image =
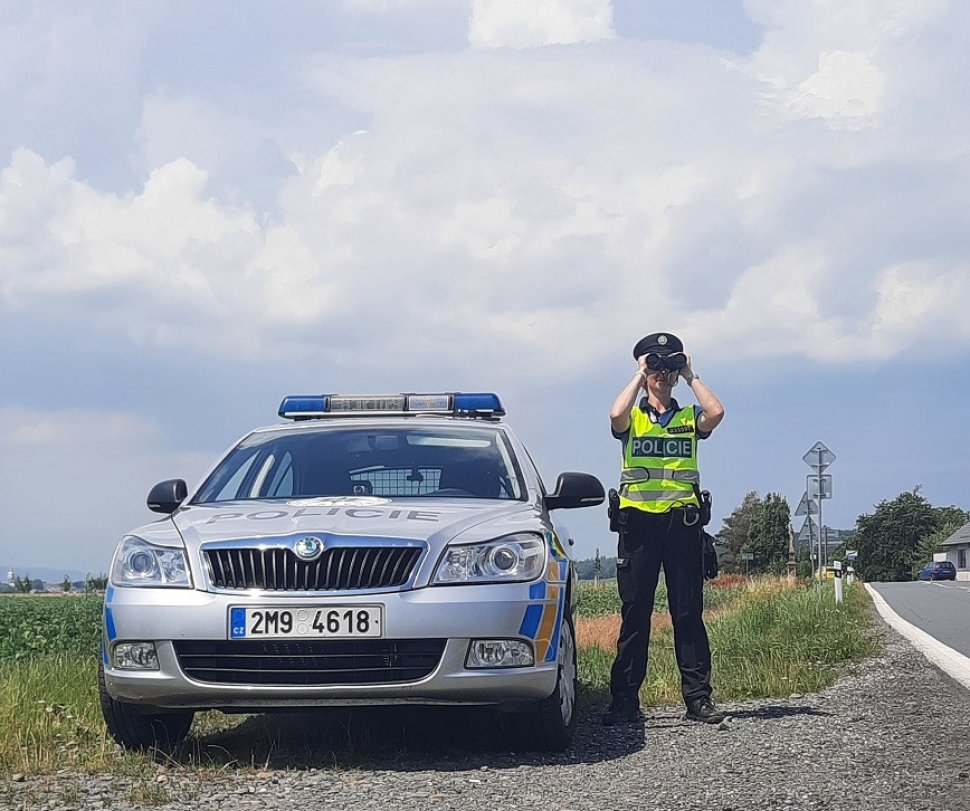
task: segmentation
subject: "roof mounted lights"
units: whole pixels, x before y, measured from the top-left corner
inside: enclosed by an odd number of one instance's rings
[[[346,416],[391,416],[433,414],[461,417],[496,419],[504,415],[505,411],[497,395],[493,393],[447,393],[425,394],[403,393],[379,395],[306,395],[288,396],[283,399],[278,412],[280,417],[296,420],[328,418]]]

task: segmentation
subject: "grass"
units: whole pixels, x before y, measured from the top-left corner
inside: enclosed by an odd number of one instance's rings
[[[176,800],[191,802],[202,781],[222,770],[221,764],[214,764],[190,741],[178,761],[195,765],[190,779],[163,785],[157,781],[159,774],[158,753],[125,753],[109,736],[102,719],[96,685],[97,657],[90,654],[56,653],[39,655],[31,659],[0,659],[0,777],[16,774],[51,774],[64,770],[93,773],[109,772],[126,778],[126,801],[138,805],[155,805]],[[59,779],[53,795],[35,796],[30,792],[14,793],[13,784],[0,779],[0,807],[37,807],[47,805],[53,800],[63,806],[78,806],[76,784]],[[193,728],[195,738],[209,735],[238,723],[239,718],[213,713],[199,713]]]
[[[96,662],[94,657],[75,654],[54,654],[27,661],[8,661],[0,663],[0,729],[6,730],[0,738],[0,771],[41,772],[61,768],[102,764],[113,757],[115,748],[106,736],[94,685]]]
[[[292,716],[242,718],[214,713],[199,713],[188,741],[167,760],[173,771],[170,781],[157,782],[159,768],[155,754],[122,753],[103,727],[96,685],[96,643],[100,617],[100,600],[85,597],[0,600],[0,774],[50,774],[63,769],[125,775],[130,802],[146,806],[178,798],[191,801],[193,786],[224,773],[300,766],[325,767],[356,762],[376,745],[373,740],[395,737],[395,730],[380,728],[382,714],[353,718],[331,717],[329,733],[309,714],[301,727]],[[813,692],[834,683],[839,666],[879,652],[872,636],[868,594],[859,585],[846,589],[846,602],[836,609],[830,585],[820,601],[813,587],[776,578],[748,579],[727,577],[705,586],[706,619],[714,657],[714,683],[718,700],[735,700]],[[615,580],[582,586],[577,627],[579,673],[585,701],[605,700],[619,621]],[[653,623],[649,675],[640,697],[645,705],[679,704],[681,699],[665,590],[660,586]],[[0,780],[0,807],[10,785]],[[30,617],[27,607],[37,609],[40,619]],[[407,749],[407,732],[398,743]]]
[[[48,654],[29,661],[0,661],[0,768],[0,773],[42,773],[64,768],[94,770],[139,768],[152,761],[150,757],[139,755],[123,755],[108,734],[102,718],[97,691],[97,661],[95,657],[73,654]],[[200,737],[234,725],[238,720],[219,713],[199,713],[193,729]]]
[[[582,581],[580,588],[580,596],[578,613],[580,618],[619,614],[621,607],[615,578],[594,583],[590,581]],[[736,603],[740,594],[748,589],[751,580],[741,575],[723,575],[715,580],[705,584],[704,600],[706,611],[717,610],[724,606]],[[655,612],[666,614],[669,610],[667,592],[662,577],[656,590],[655,603]]]
[[[836,681],[839,665],[860,660],[879,652],[879,643],[872,638],[869,598],[860,584],[846,589],[846,601],[836,608],[830,585],[820,600],[813,588],[799,581],[768,577],[755,579],[723,578],[705,586],[705,620],[712,648],[714,684],[717,698],[728,701],[753,698],[782,697],[824,689]],[[595,589],[586,586],[581,593],[576,642],[580,649],[580,679],[586,695],[593,700],[605,700],[619,623],[618,614],[607,612],[611,599],[619,606],[614,583]],[[640,695],[645,706],[676,704],[681,701],[679,674],[674,656],[672,627],[666,609],[666,594],[660,588],[652,626],[648,676]]]

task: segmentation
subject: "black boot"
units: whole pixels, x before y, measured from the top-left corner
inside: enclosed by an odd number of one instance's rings
[[[725,720],[725,715],[717,709],[716,705],[710,697],[706,696],[689,702],[687,705],[686,719],[711,724],[718,724]]]
[[[614,696],[609,707],[602,717],[602,725],[607,726],[613,726],[621,724],[638,723],[644,721],[644,716],[640,709],[638,697]]]

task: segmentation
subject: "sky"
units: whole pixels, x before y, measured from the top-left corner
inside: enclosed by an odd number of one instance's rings
[[[106,571],[121,535],[154,517],[144,502],[154,482],[180,476],[194,485],[221,453],[251,428],[272,423],[286,393],[496,390],[549,487],[565,469],[593,472],[609,487],[617,481],[621,446],[610,436],[608,408],[636,370],[631,348],[644,334],[666,330],[681,337],[698,373],[725,405],[726,420],[701,447],[702,484],[714,493],[714,531],[749,491],[781,493],[795,508],[805,488],[805,452],[819,440],[833,450],[833,497],[822,504],[825,524],[846,529],[876,505],[916,486],[932,504],[970,508],[970,422],[964,418],[970,387],[970,5],[944,0],[339,0],[276,4],[236,0],[134,3],[0,0],[0,569],[42,565],[73,571]],[[615,552],[603,507],[569,514],[577,558]],[[683,405],[694,398],[682,383],[674,392]]]

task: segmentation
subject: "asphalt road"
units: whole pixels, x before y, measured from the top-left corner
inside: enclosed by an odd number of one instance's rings
[[[901,618],[927,633],[941,643],[970,658],[970,581],[922,581],[894,583],[870,583],[871,587],[875,589]]]

